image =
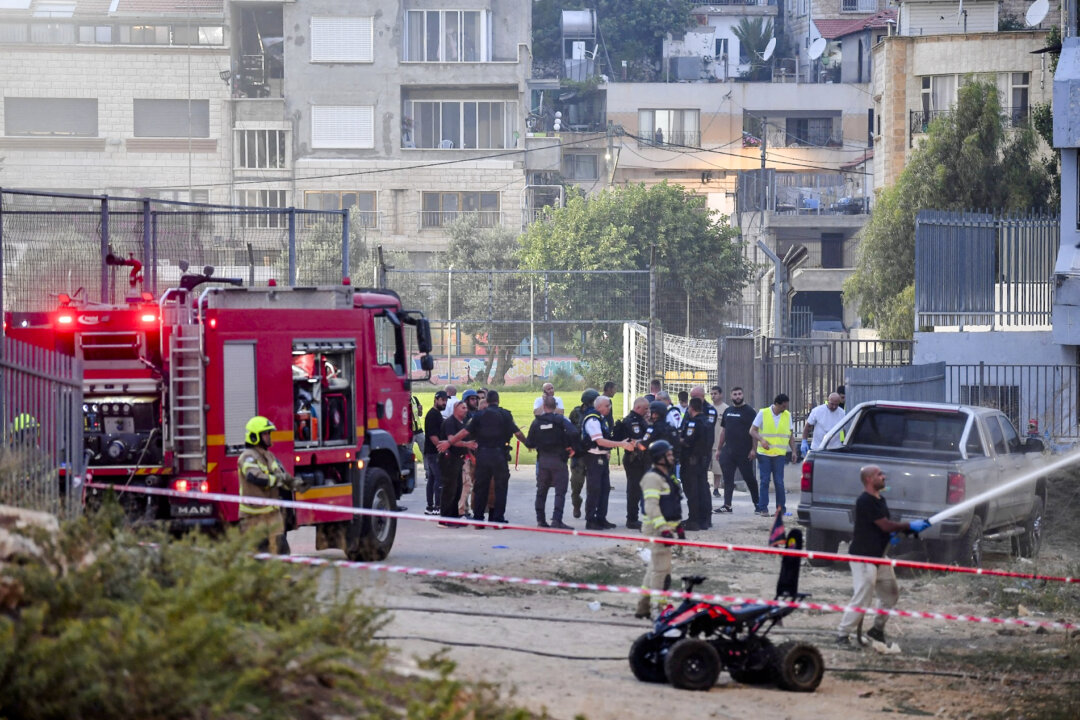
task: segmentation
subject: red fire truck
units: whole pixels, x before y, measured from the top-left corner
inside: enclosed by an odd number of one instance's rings
[[[84,442],[88,468],[96,482],[238,494],[237,458],[243,447],[245,422],[256,414],[268,417],[276,427],[272,452],[309,488],[294,499],[325,505],[326,510],[287,510],[286,527],[315,525],[318,548],[341,547],[351,559],[382,560],[391,551],[397,520],[356,516],[334,511],[334,507],[396,509],[400,498],[415,488],[410,380],[413,361],[410,345],[418,352],[418,370],[429,373],[432,367],[430,326],[420,312],[407,310],[393,291],[357,289],[347,285],[324,287],[239,287],[240,281],[218,280],[208,267],[202,275],[186,275],[158,299],[146,292],[117,306],[80,302],[61,296],[59,309],[47,315],[47,324],[13,320],[6,328],[10,336],[81,357],[84,367]],[[238,504],[121,492],[121,500],[134,521],[166,523],[174,529],[196,527],[219,528],[238,519]]]

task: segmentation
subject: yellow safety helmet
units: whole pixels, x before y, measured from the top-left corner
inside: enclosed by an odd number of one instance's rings
[[[276,430],[274,424],[267,418],[263,416],[255,416],[248,421],[245,427],[246,437],[246,442],[251,445],[257,445],[260,441],[259,437],[263,432]]]

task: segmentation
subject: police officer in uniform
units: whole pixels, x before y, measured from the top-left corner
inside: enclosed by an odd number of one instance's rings
[[[573,529],[562,521],[569,476],[567,462],[572,452],[576,454],[579,448],[578,431],[568,419],[557,413],[557,402],[553,395],[544,397],[541,404],[542,414],[532,422],[526,440],[526,446],[537,451],[537,490],[535,507],[538,526],[562,529]],[[547,523],[545,508],[549,488],[554,488],[554,501],[551,525]]]
[[[641,529],[642,525],[639,518],[642,497],[640,481],[650,464],[642,441],[649,429],[649,422],[647,418],[649,403],[643,396],[634,401],[633,410],[618,424],[614,439],[623,439],[631,441],[635,445],[635,450],[626,454],[623,462],[627,480],[626,491],[627,512],[626,527],[630,529]]]
[[[684,538],[681,525],[681,502],[678,482],[671,476],[676,462],[671,444],[664,440],[658,440],[649,446],[648,452],[653,464],[651,468],[643,477],[641,483],[645,506],[645,516],[642,531],[645,537]],[[670,588],[670,578],[672,559],[672,549],[670,545],[661,543],[650,543],[650,560],[642,585],[644,589],[666,590]],[[635,616],[639,618],[649,618],[651,613],[651,596],[643,595],[639,599]],[[657,598],[657,604],[665,603],[663,596]]]
[[[571,498],[573,509],[573,517],[581,518],[582,490],[585,484],[585,457],[579,453],[574,456],[571,460],[570,480]],[[570,411],[569,419],[580,435],[584,415],[592,409],[593,403],[600,394],[595,388],[588,388],[581,394],[581,405]]]
[[[585,460],[586,480],[586,528],[592,530],[605,530],[617,527],[607,520],[608,501],[611,488],[610,482],[609,461],[610,450],[617,447],[631,452],[636,447],[628,440],[613,440],[610,418],[611,408],[611,399],[601,395],[594,400],[594,407],[584,415],[581,434]]]
[[[691,399],[679,431],[680,445],[680,482],[687,498],[688,520],[684,527],[688,531],[706,530],[710,525],[711,511],[711,501],[709,495],[707,472],[712,446],[712,436],[701,398]]]
[[[477,442],[475,479],[473,499],[473,519],[483,521],[490,488],[494,479],[495,501],[488,518],[492,522],[507,522],[505,514],[509,476],[510,438],[515,436],[525,444],[526,438],[516,424],[511,413],[499,406],[499,393],[492,389],[487,394],[487,406],[467,422],[465,428],[453,437],[459,440],[466,434]]]
[[[676,429],[671,427],[666,420],[668,406],[661,401],[655,400],[649,403],[649,424],[639,444],[643,449],[648,448],[651,444],[661,440],[667,441],[673,448],[677,446],[678,442]]]
[[[237,460],[241,499],[245,496],[269,499],[278,499],[282,488],[301,493],[307,487],[287,472],[283,466],[269,450],[272,444],[271,432],[277,429],[265,416],[255,416],[249,420],[245,427],[245,448]],[[284,524],[280,508],[266,505],[246,505],[241,501],[239,508],[241,531],[253,534],[259,538],[258,551],[287,555],[290,551],[285,535]]]

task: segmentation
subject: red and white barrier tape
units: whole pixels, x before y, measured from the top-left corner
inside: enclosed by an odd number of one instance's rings
[[[680,600],[685,598],[728,605],[756,604],[831,612],[843,612],[852,610],[861,614],[999,625],[1016,625],[1028,627],[1070,630],[1080,628],[1075,623],[1029,620],[1013,618],[985,617],[970,615],[874,608],[802,601],[787,601],[675,591],[652,590],[647,588],[591,583],[581,583],[480,573],[339,560],[302,556],[287,556],[259,553],[253,556],[260,560],[274,560],[308,566],[359,569],[409,575],[534,586],[625,594],[659,596]]]
[[[857,562],[934,571],[1066,583],[1080,583],[1080,579],[1068,576],[1051,576],[992,569],[964,567],[886,558],[878,558],[765,546],[754,546],[618,534],[585,530],[565,530],[459,518],[454,518],[330,505],[323,503],[247,497],[221,493],[181,492],[169,489],[88,482],[85,486],[92,489],[137,493],[190,500],[202,500],[230,503],[242,503],[252,506],[271,506],[316,511],[420,521],[495,527],[502,529],[597,538],[639,543],[651,543],[781,556],[792,556],[839,562]]]

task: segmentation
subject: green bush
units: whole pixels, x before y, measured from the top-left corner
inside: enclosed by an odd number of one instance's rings
[[[401,678],[384,669],[389,650],[373,638],[386,619],[380,610],[359,604],[354,592],[343,592],[336,581],[317,589],[326,572],[252,558],[246,539],[233,532],[218,540],[137,536],[125,529],[115,504],[109,504],[96,516],[65,525],[54,538],[39,530],[34,539],[44,551],[42,557],[4,566],[5,613],[0,614],[0,717],[15,718],[313,718],[336,714],[377,718],[422,717],[429,718],[522,716],[493,703],[492,689],[469,687],[449,679],[454,665],[438,657],[428,662],[431,678]]]

